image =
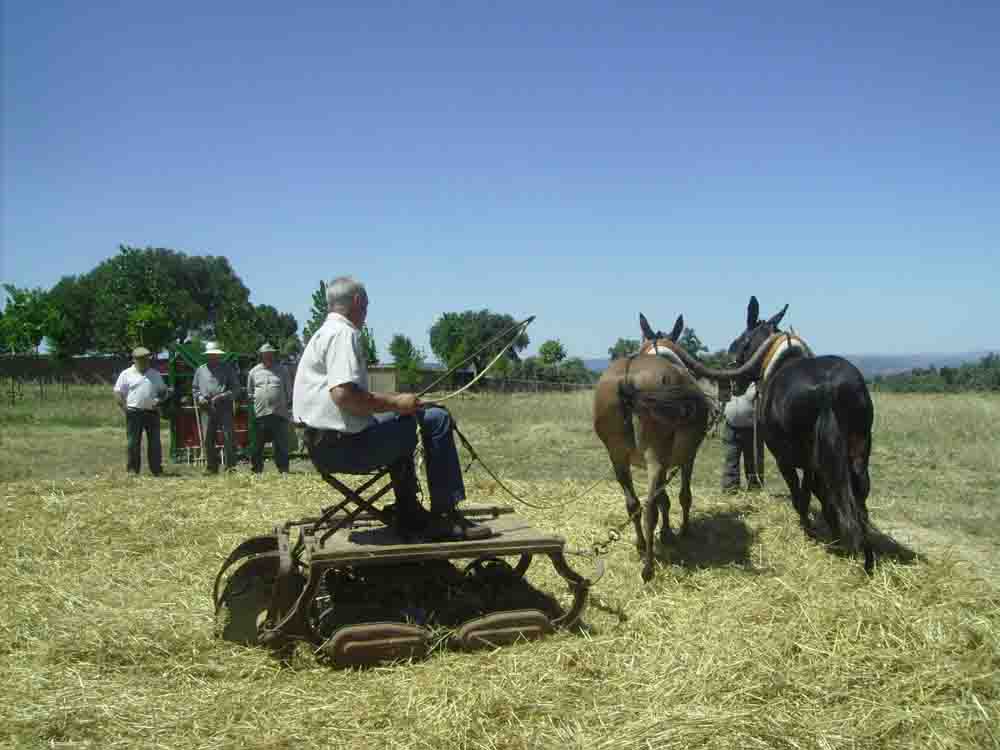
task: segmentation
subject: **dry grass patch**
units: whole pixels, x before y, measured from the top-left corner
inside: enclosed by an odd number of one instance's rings
[[[409,747],[443,748],[632,747],[981,747],[994,745],[1000,690],[1000,598],[995,587],[968,566],[948,557],[909,565],[885,559],[871,580],[863,575],[860,561],[837,557],[803,536],[785,503],[766,496],[722,497],[711,488],[697,485],[693,537],[663,551],[656,581],[644,587],[630,534],[610,548],[608,567],[579,633],[560,633],[541,642],[473,654],[440,651],[423,663],[359,671],[330,671],[302,647],[286,667],[259,651],[214,641],[209,591],[215,571],[233,544],[274,521],[308,512],[327,497],[321,481],[309,474],[256,478],[243,474],[225,478],[123,479],[4,485],[3,516],[8,530],[0,594],[17,609],[0,623],[3,688],[0,719],[10,747]],[[587,548],[625,515],[616,485],[603,481],[575,511],[526,511],[534,524],[564,532],[571,547]],[[520,480],[519,485],[537,497],[554,497],[585,488],[583,480]],[[529,570],[530,581],[543,591],[562,592],[561,580],[542,559]],[[476,501],[500,500],[485,479],[470,482]]]

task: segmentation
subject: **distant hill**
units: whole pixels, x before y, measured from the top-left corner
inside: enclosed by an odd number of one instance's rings
[[[960,353],[923,353],[899,355],[866,354],[850,355],[843,355],[860,369],[867,379],[879,375],[889,375],[911,371],[916,368],[927,368],[932,365],[937,368],[945,366],[950,367],[956,367],[965,363],[976,363],[992,351],[1000,351],[999,349]]]
[[[899,355],[877,354],[864,354],[842,355],[857,366],[865,377],[870,379],[878,375],[890,375],[909,371],[915,368],[926,368],[933,365],[937,368],[944,366],[955,367],[967,362],[975,363],[992,351],[1000,351],[1000,347],[996,349],[962,353],[924,353]],[[596,372],[603,372],[607,367],[610,360],[606,358],[583,359],[585,367]]]

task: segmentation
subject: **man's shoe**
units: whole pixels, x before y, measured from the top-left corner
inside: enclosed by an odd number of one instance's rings
[[[487,526],[474,523],[456,511],[434,517],[423,531],[423,535],[431,541],[472,541],[485,539],[492,536],[492,530]]]

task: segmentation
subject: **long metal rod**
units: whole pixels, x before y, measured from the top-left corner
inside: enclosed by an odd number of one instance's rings
[[[489,347],[497,340],[511,332],[518,329],[527,327],[535,318],[535,316],[531,316],[520,322],[513,324],[491,338],[477,350],[450,369],[444,374],[422,390],[416,395],[419,397],[424,395],[432,390],[462,367]]]

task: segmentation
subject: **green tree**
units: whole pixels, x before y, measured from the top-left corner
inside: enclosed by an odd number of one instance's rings
[[[214,340],[220,343],[227,351],[245,354],[253,354],[263,341],[255,327],[256,322],[253,306],[247,302],[241,305],[226,308],[218,313],[214,327],[210,329]]]
[[[47,294],[53,314],[50,320],[50,326],[45,334],[53,354],[56,358],[64,359],[93,350],[95,345],[93,320],[96,301],[96,296],[93,283],[88,276],[64,276]]]
[[[254,307],[255,329],[257,340],[254,351],[265,343],[269,343],[284,352],[286,341],[291,338],[297,338],[296,334],[298,327],[297,321],[293,315],[280,312],[271,305],[258,305]]]
[[[472,363],[476,373],[481,372],[510,341],[509,337],[492,342],[489,346],[485,346],[491,339],[517,323],[511,315],[494,313],[487,309],[476,311],[471,310],[460,313],[444,313],[433,325],[430,330],[431,349],[441,362],[449,367],[453,367],[477,350]],[[517,352],[523,350],[530,342],[526,333],[522,332],[515,339],[508,352],[510,358],[517,359]]]
[[[685,327],[678,341],[678,345],[684,349],[693,357],[698,357],[701,351],[707,352],[710,350],[701,341],[693,328]]]
[[[287,338],[279,347],[281,356],[285,358],[296,359],[300,356],[303,348],[302,342],[296,334]]]
[[[87,282],[93,285],[95,300],[93,316],[94,348],[105,353],[129,351],[129,318],[140,305],[152,305],[165,311],[171,327],[171,340],[182,340],[192,334],[212,336],[226,342],[230,348],[247,336],[247,327],[252,327],[252,309],[249,305],[249,291],[233,270],[226,258],[217,256],[190,256],[164,248],[138,248],[122,245],[117,255],[102,262],[87,277]]]
[[[46,292],[40,288],[31,289],[23,288],[4,283],[3,288],[8,298],[4,310],[2,335],[5,350],[15,353],[36,353],[47,331],[53,327],[54,313],[48,301]]]
[[[364,326],[361,331],[362,342],[366,355],[368,366],[373,365],[378,363],[378,353],[373,331],[368,326]]]
[[[559,340],[548,340],[541,345],[539,349],[539,357],[546,366],[551,367],[555,367],[566,358],[566,353],[565,349]]]
[[[325,281],[320,281],[319,289],[313,293],[312,300],[312,307],[310,311],[310,319],[305,325],[303,329],[303,344],[307,344],[313,333],[321,327],[326,320],[329,313],[326,291],[326,286]]]
[[[631,339],[619,338],[613,347],[608,349],[608,354],[611,360],[627,357],[639,351],[640,343],[637,339]]]
[[[396,368],[399,382],[403,385],[411,388],[421,381],[422,377],[421,369],[424,363],[424,356],[422,351],[415,346],[409,338],[402,334],[395,334],[390,343],[389,350]]]
[[[135,346],[142,345],[155,354],[161,351],[174,340],[174,329],[165,309],[157,305],[142,304],[133,308],[128,317],[127,326],[128,339],[131,345]]]
[[[587,368],[582,359],[577,357],[569,358],[562,362],[559,369],[559,379],[564,382],[589,384],[596,381],[598,375]]]
[[[718,369],[724,369],[730,366],[731,360],[726,349],[719,349],[701,358],[705,365],[711,368]]]

